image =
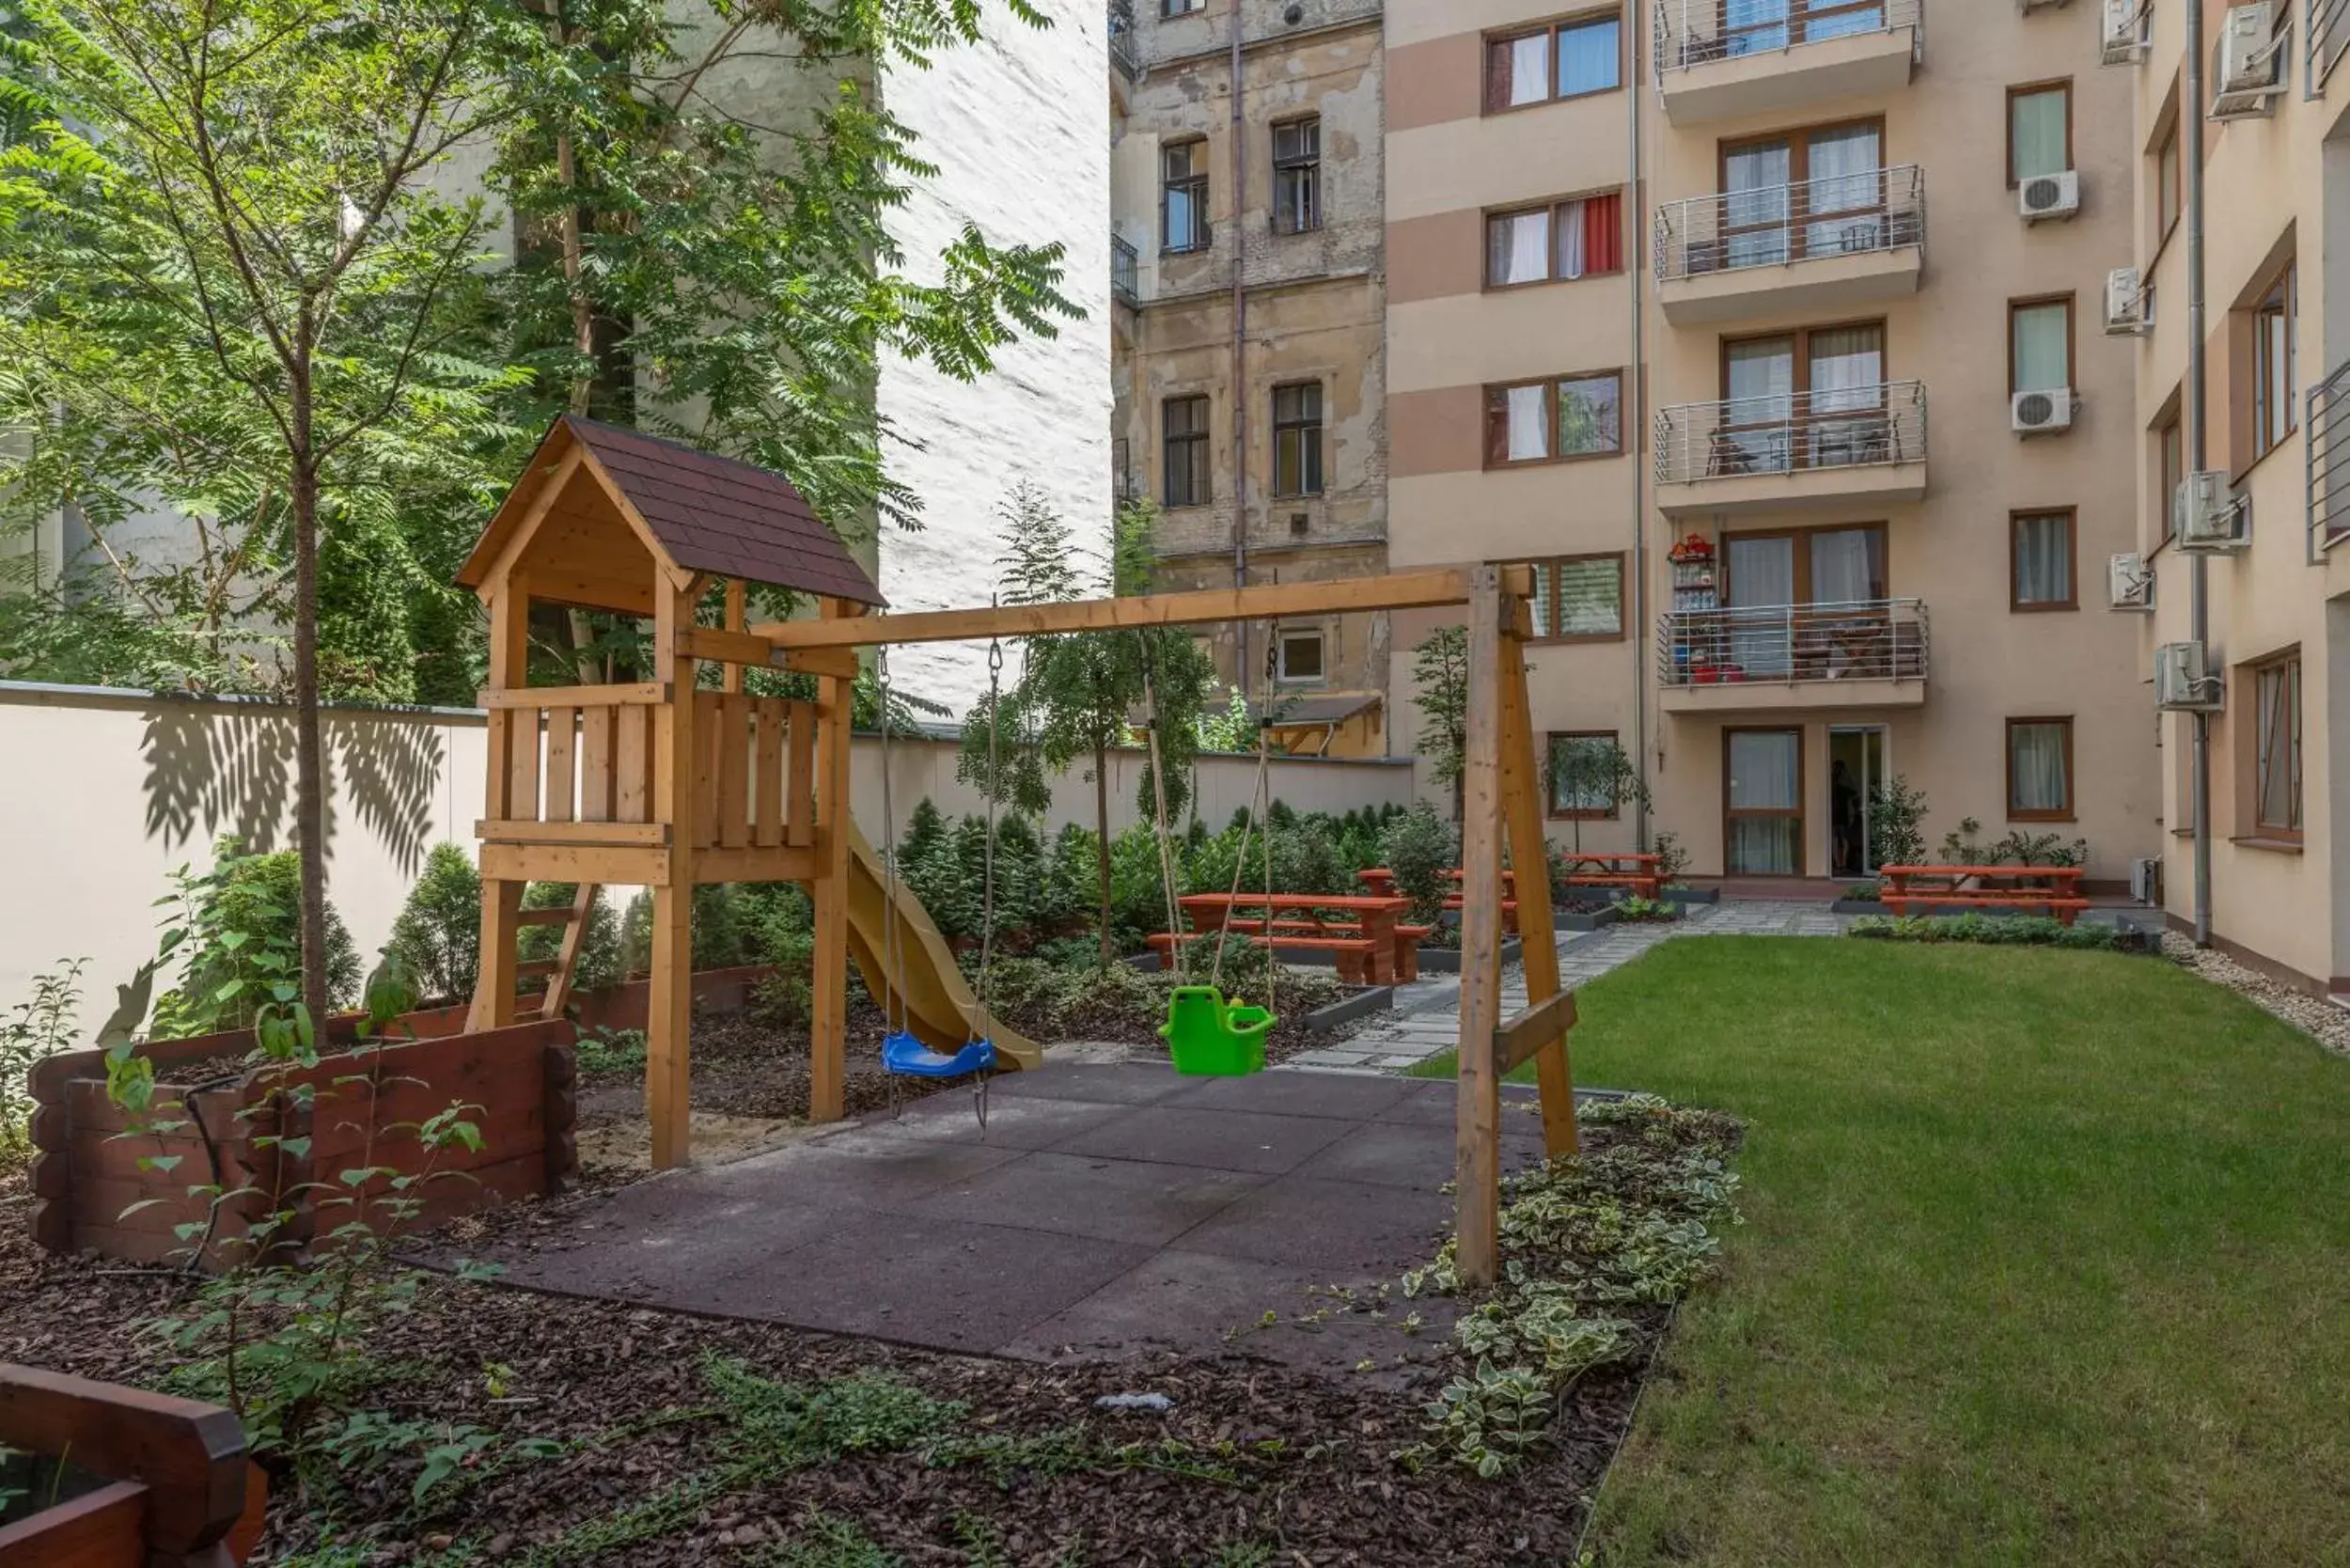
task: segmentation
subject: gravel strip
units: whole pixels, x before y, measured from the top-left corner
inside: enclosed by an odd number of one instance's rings
[[[2268,978],[2216,951],[2197,949],[2189,939],[2176,933],[2165,933],[2162,939],[2164,955],[2210,981],[2233,990],[2271,1014],[2314,1037],[2323,1046],[2338,1054],[2350,1055],[2350,1011],[2307,992]]]

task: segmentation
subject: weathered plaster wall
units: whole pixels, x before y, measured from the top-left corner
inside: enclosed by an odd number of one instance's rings
[[[921,155],[940,168],[888,226],[914,276],[936,280],[939,253],[973,222],[996,244],[1060,243],[1068,247],[1063,290],[1088,312],[1051,339],[1030,338],[1000,353],[996,372],[968,385],[926,367],[894,363],[884,369],[879,409],[902,444],[890,455],[895,469],[920,495],[926,524],[920,532],[891,531],[881,540],[882,588],[898,611],[984,603],[994,584],[999,528],[995,510],[1012,485],[1024,479],[1037,486],[1091,550],[1105,547],[1112,504],[1110,443],[1109,147],[1105,17],[1099,6],[1052,5],[1053,27],[1032,30],[992,6],[982,44],[941,53],[928,71],[893,66],[883,82],[885,106],[919,136]],[[981,647],[907,648],[892,658],[893,679],[963,714],[987,682]]]

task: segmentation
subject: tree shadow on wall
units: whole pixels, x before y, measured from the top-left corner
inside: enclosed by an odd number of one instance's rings
[[[271,851],[290,844],[295,777],[295,728],[290,713],[258,706],[170,704],[147,710],[143,741],[147,832],[170,849],[229,833],[248,851]],[[416,872],[432,838],[431,806],[448,759],[440,726],[387,716],[328,713],[323,724],[327,794],[325,850],[331,859],[339,826],[339,808],[347,808],[405,875]]]

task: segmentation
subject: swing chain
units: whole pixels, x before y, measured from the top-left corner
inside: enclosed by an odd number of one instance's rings
[[[989,689],[989,745],[985,814],[981,953],[969,1043],[992,1039],[993,1022],[991,1007],[992,954],[995,919],[995,898],[997,840],[997,800],[1003,785],[1000,775],[1000,733],[1001,673],[1004,662],[1000,638],[991,638],[988,651]],[[982,1069],[975,1076],[973,1087],[976,1112],[982,1133],[987,1125],[989,1071]]]

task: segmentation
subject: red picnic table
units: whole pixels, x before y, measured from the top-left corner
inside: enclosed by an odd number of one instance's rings
[[[1590,852],[1562,854],[1559,862],[1565,873],[1561,880],[1569,886],[1625,886],[1637,896],[1653,901],[1657,898],[1661,885],[1660,857],[1653,854]]]
[[[2085,868],[2044,866],[1888,866],[1881,870],[1880,900],[1897,915],[1906,914],[1913,905],[2018,910],[2044,909],[2062,924],[2071,925],[2090,904],[2079,889]]]
[[[1326,949],[1338,956],[1342,978],[1358,964],[1371,984],[1397,984],[1401,967],[1416,968],[1417,929],[1406,938],[1401,918],[1410,908],[1410,900],[1395,896],[1311,893],[1205,893],[1183,896],[1178,902],[1198,933],[1213,933],[1226,926],[1259,938],[1276,949]],[[1323,910],[1351,916],[1353,919],[1337,923],[1324,919]],[[1171,949],[1182,937],[1170,933],[1166,944],[1153,937],[1153,945]],[[1411,954],[1401,952],[1399,945],[1408,939],[1414,946]],[[1240,917],[1252,911],[1257,918]]]

